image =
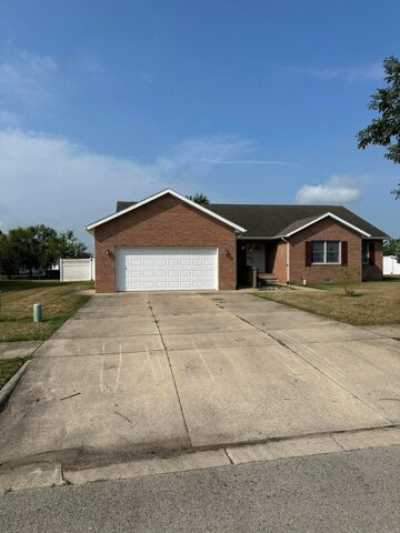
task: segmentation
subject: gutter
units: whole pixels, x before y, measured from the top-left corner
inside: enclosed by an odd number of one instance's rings
[[[244,237],[239,236],[238,238],[240,239],[249,240],[264,240],[268,241],[273,240],[278,240],[283,237],[279,236],[268,237],[260,236],[249,236],[241,234],[239,235],[243,235],[243,236]]]
[[[391,237],[387,235],[385,236],[376,236],[366,237],[362,237],[362,239],[367,240],[383,240],[381,241],[388,240],[392,240],[392,237]]]

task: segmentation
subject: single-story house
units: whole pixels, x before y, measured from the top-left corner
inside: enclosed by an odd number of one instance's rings
[[[329,205],[278,205],[220,204],[200,205],[169,189],[137,202],[118,202],[116,212],[87,226],[95,240],[96,264],[96,288],[97,292],[164,290],[228,290],[252,284],[255,269],[261,278],[269,277],[281,283],[312,283],[330,281],[380,280],[382,276],[382,241],[389,236],[345,207]]]

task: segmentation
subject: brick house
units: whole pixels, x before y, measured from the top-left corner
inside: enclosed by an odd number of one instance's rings
[[[226,290],[251,285],[256,270],[260,279],[270,278],[281,283],[311,283],[330,281],[346,281],[379,280],[382,276],[382,241],[389,236],[343,206],[303,205],[263,205],[221,204],[199,205],[169,189],[138,202],[118,202],[116,212],[86,227],[95,238],[96,266],[96,291],[101,292],[154,290]]]

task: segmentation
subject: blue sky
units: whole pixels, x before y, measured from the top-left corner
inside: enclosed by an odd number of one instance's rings
[[[344,203],[393,235],[399,236],[399,204],[390,193],[400,179],[400,166],[385,160],[382,147],[358,151],[354,135],[374,116],[367,109],[370,94],[383,83],[381,63],[387,55],[400,55],[400,2],[337,1],[331,4],[319,1],[173,1],[40,1],[3,0],[0,9],[0,228],[43,222],[61,229],[72,228],[89,243],[83,225],[114,210],[116,199],[136,200],[169,186],[183,193],[205,192],[213,202],[284,203]]]

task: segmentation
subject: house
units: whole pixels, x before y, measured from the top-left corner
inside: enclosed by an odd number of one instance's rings
[[[86,227],[94,235],[96,256],[96,291],[101,292],[155,290],[227,290],[251,284],[253,268],[281,283],[299,283],[306,282],[379,280],[382,276],[382,241],[389,236],[345,207],[313,205],[260,205],[222,204],[200,205],[169,189],[137,202],[118,202],[116,212]]]

